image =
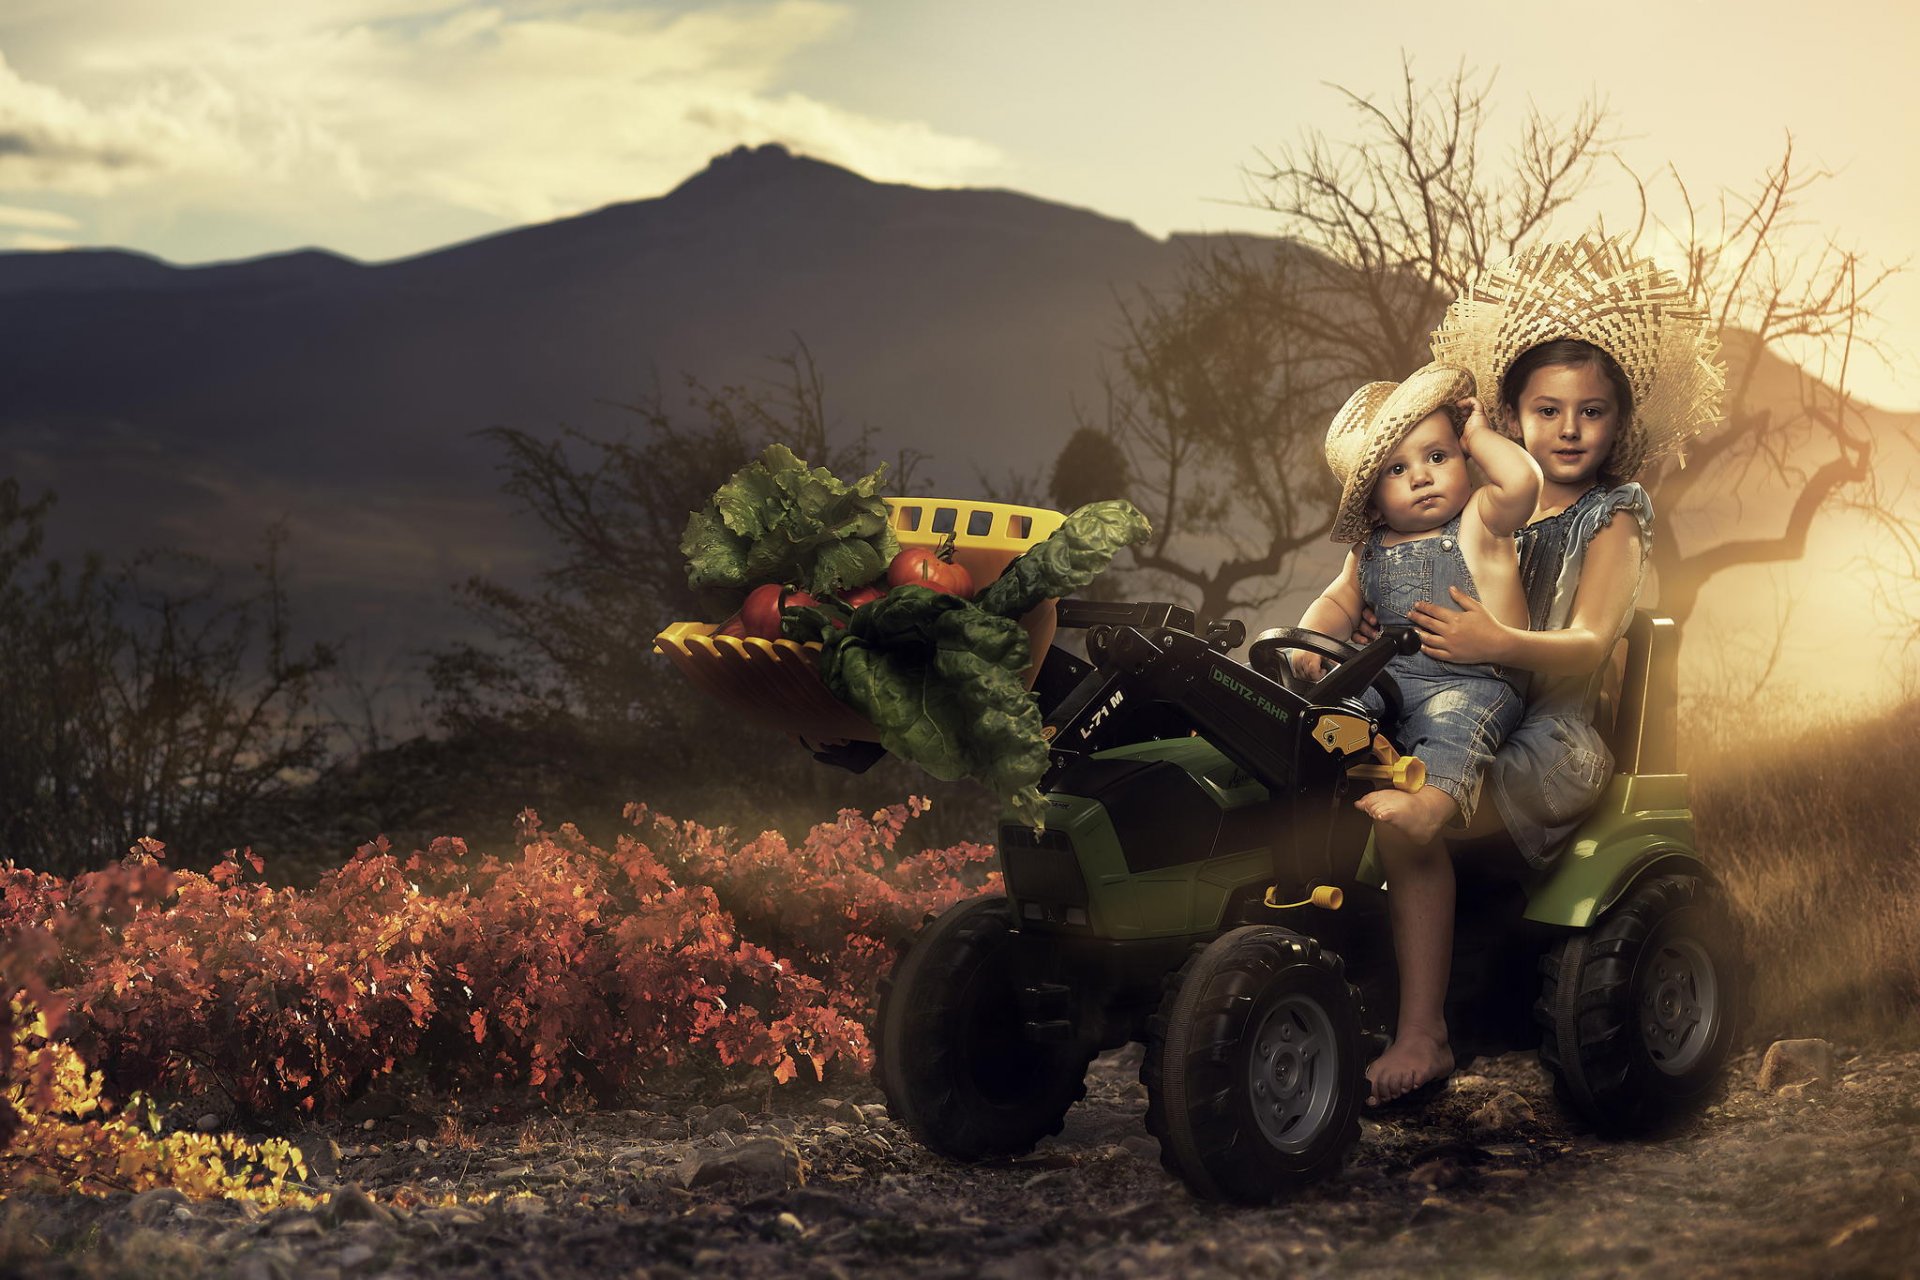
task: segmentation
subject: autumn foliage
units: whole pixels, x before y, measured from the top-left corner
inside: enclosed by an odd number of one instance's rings
[[[165,867],[163,846],[144,840],[119,865],[66,880],[9,866],[0,869],[0,974],[48,1017],[60,1045],[100,1072],[110,1104],[134,1093],[224,1095],[241,1115],[327,1115],[380,1079],[408,1069],[431,1088],[525,1088],[547,1098],[609,1101],[675,1067],[783,1082],[865,1065],[874,988],[897,943],[923,918],[989,883],[991,847],[971,844],[899,857],[896,842],[925,804],[917,798],[867,817],[847,809],[794,845],[775,832],[747,840],[630,805],[631,830],[601,849],[570,825],[549,832],[524,812],[517,856],[479,855],[453,837],[403,857],[378,838],[310,889],[270,886],[250,852],[231,854],[205,875]],[[16,1052],[0,1121],[15,1130],[45,1109]]]

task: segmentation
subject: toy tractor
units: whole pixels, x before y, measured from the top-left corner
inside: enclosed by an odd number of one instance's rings
[[[1163,1164],[1201,1198],[1260,1203],[1335,1172],[1358,1139],[1367,1061],[1385,1041],[1397,988],[1383,886],[1355,797],[1375,785],[1420,786],[1420,766],[1388,747],[1397,695],[1385,666],[1393,653],[1418,647],[1410,630],[1392,629],[1364,648],[1289,628],[1263,634],[1239,663],[1240,623],[1197,629],[1192,613],[1171,604],[1061,601],[1059,628],[1084,631],[1088,661],[1052,646],[1035,682],[1051,751],[1045,828],[1007,824],[998,833],[1005,892],[964,901],[926,925],[900,957],[881,995],[875,1068],[892,1114],[929,1148],[964,1161],[1016,1155],[1061,1128],[1096,1052],[1143,1041],[1148,1128],[1160,1140]],[[1548,873],[1528,876],[1510,846],[1462,849],[1448,1021],[1457,1058],[1537,1046],[1565,1104],[1603,1133],[1655,1131],[1699,1106],[1722,1075],[1746,1008],[1747,965],[1726,899],[1694,848],[1686,778],[1675,771],[1676,628],[1641,612],[1631,626],[1618,709],[1607,716],[1618,774]],[[1308,649],[1338,664],[1312,684],[1292,676],[1287,648]],[[1388,709],[1382,724],[1357,695],[1377,686]]]

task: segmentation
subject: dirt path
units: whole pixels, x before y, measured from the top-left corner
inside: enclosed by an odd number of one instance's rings
[[[1920,1053],[1841,1051],[1836,1084],[1795,1098],[1757,1093],[1755,1054],[1736,1059],[1729,1096],[1688,1133],[1657,1143],[1612,1144],[1572,1131],[1554,1104],[1546,1078],[1527,1054],[1483,1062],[1424,1112],[1366,1121],[1360,1149],[1343,1177],[1276,1209],[1252,1210],[1200,1205],[1162,1171],[1143,1126],[1136,1050],[1102,1057],[1064,1133],[1023,1160],[961,1168],[915,1149],[867,1090],[842,1099],[775,1093],[772,1112],[658,1108],[452,1133],[432,1117],[394,1114],[305,1139],[333,1199],[321,1213],[286,1210],[251,1218],[240,1205],[179,1205],[168,1192],[110,1201],[17,1197],[0,1237],[0,1273],[47,1275],[231,1275],[243,1277],[744,1276],[1116,1276],[1617,1275],[1661,1271],[1692,1276],[1913,1275],[1920,1267]]]

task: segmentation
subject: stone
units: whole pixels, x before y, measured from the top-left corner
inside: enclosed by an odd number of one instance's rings
[[[728,1150],[693,1155],[680,1166],[676,1176],[681,1186],[688,1189],[724,1182],[770,1183],[775,1185],[793,1187],[804,1185],[807,1165],[797,1148],[785,1139],[773,1137],[752,1138]]]
[[[1045,1258],[1035,1254],[1023,1254],[1018,1256],[993,1263],[978,1273],[983,1280],[1043,1280],[1052,1275],[1052,1268]]]
[[[815,1110],[826,1118],[844,1123],[863,1126],[867,1124],[867,1119],[860,1106],[850,1101],[829,1097],[820,1099],[816,1104]]]
[[[337,1262],[341,1267],[349,1269],[360,1269],[377,1259],[378,1251],[368,1244],[351,1244],[337,1255]]]
[[[376,1202],[357,1186],[348,1186],[335,1191],[329,1199],[323,1212],[328,1225],[359,1221],[373,1222],[385,1226],[394,1226],[397,1220],[393,1212]]]
[[[393,1093],[370,1093],[356,1100],[345,1109],[344,1116],[348,1121],[359,1122],[391,1118],[407,1110],[407,1104],[403,1099]]]
[[[295,1211],[280,1218],[271,1225],[270,1234],[278,1238],[319,1235],[323,1233],[323,1226],[314,1214],[304,1211]]]
[[[1775,1093],[1788,1084],[1830,1082],[1834,1074],[1834,1054],[1831,1044],[1822,1038],[1777,1040],[1768,1048],[1761,1065],[1756,1085],[1761,1093]]]
[[[721,1104],[694,1121],[693,1127],[695,1132],[702,1135],[712,1134],[720,1131],[743,1132],[749,1128],[748,1119],[739,1108],[731,1104]]]
[[[1858,1235],[1878,1229],[1882,1223],[1878,1215],[1870,1214],[1853,1222],[1831,1237],[1826,1243],[1827,1248],[1832,1249],[1839,1248]]]
[[[236,1259],[229,1274],[240,1280],[292,1280],[296,1273],[296,1259],[284,1246],[252,1249]]]
[[[1512,1089],[1502,1089],[1469,1115],[1469,1123],[1474,1129],[1484,1132],[1501,1132],[1534,1122],[1536,1117],[1532,1106],[1524,1096]]]
[[[1415,1167],[1408,1175],[1408,1181],[1416,1186],[1436,1190],[1446,1189],[1459,1183],[1465,1174],[1452,1158],[1445,1156],[1429,1160]]]
[[[196,1119],[194,1127],[198,1133],[209,1134],[219,1131],[222,1126],[221,1118],[216,1114],[211,1112],[202,1114]]]
[[[291,1139],[291,1143],[302,1156],[310,1180],[324,1179],[331,1180],[337,1177],[343,1155],[340,1146],[330,1137],[323,1133],[309,1131],[301,1133]]]
[[[135,1195],[129,1203],[128,1212],[132,1220],[141,1225],[153,1225],[170,1218],[174,1207],[183,1207],[186,1203],[186,1195],[176,1188],[167,1187],[149,1190]]]

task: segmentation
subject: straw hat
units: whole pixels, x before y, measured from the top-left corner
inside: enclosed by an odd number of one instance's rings
[[[1342,489],[1330,536],[1335,542],[1355,542],[1365,537],[1378,518],[1368,512],[1368,501],[1379,471],[1387,458],[1423,419],[1441,408],[1451,409],[1455,401],[1474,394],[1474,377],[1463,369],[1435,363],[1422,367],[1402,382],[1378,381],[1362,385],[1336,414],[1328,430],[1325,445],[1326,458]]]
[[[1589,234],[1576,240],[1536,246],[1484,271],[1451,306],[1430,339],[1433,357],[1471,370],[1482,389],[1491,422],[1505,434],[1519,439],[1518,425],[1499,402],[1502,379],[1516,358],[1531,347],[1560,338],[1582,339],[1611,355],[1626,376],[1635,398],[1631,418],[1618,432],[1604,468],[1623,481],[1719,420],[1726,373],[1711,320],[1678,277],[1645,258],[1631,258],[1622,242]]]

